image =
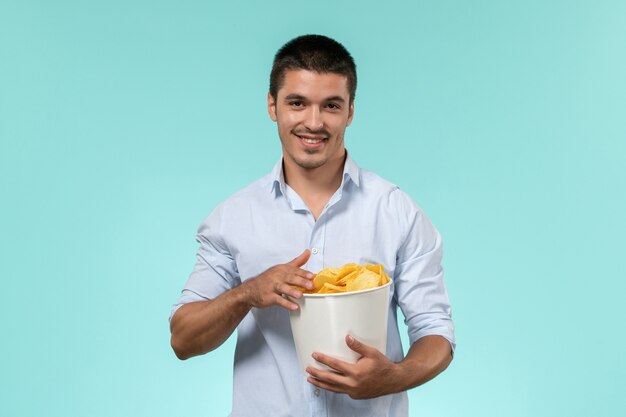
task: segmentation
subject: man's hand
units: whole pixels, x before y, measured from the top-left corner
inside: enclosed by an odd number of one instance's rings
[[[378,350],[362,343],[347,335],[346,340],[348,347],[362,356],[355,365],[317,352],[313,354],[313,358],[319,362],[335,370],[335,371],[325,371],[310,367],[306,369],[310,376],[307,381],[320,388],[337,393],[345,393],[354,399],[372,398],[392,393],[400,390],[393,385],[397,382],[398,369],[397,364],[392,362]]]
[[[336,371],[324,371],[308,366],[307,371],[312,377],[308,377],[308,382],[320,388],[339,393],[345,393],[355,399],[365,399],[404,391],[422,384],[430,380],[447,368],[453,358],[450,344],[444,337],[436,335],[429,335],[421,338],[412,344],[405,358],[397,363],[392,362],[378,350],[347,336],[346,343],[353,350],[362,355],[355,365],[315,352],[313,358]]]
[[[310,252],[307,248],[303,253],[288,263],[274,266],[255,278],[247,280],[241,287],[246,289],[247,299],[251,307],[264,308],[274,305],[278,305],[291,310],[298,310],[298,305],[286,299],[283,295],[298,299],[302,297],[302,292],[294,287],[298,287],[310,289],[314,287],[311,280],[315,274],[299,268],[306,263],[310,256]]]

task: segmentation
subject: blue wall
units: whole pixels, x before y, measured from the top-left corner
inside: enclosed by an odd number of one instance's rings
[[[452,366],[434,381],[410,392],[413,416],[614,416],[626,409],[624,311],[619,305],[626,291],[624,259],[626,228],[626,3],[618,1],[463,1],[366,3],[358,1],[272,2],[54,1],[0,2],[0,315],[0,414],[4,416],[188,416],[227,415],[231,399],[233,339],[212,354],[180,363],[169,348],[168,313],[195,262],[195,228],[219,201],[269,171],[281,154],[275,126],[267,116],[265,102],[272,56],[286,40],[304,33],[322,33],[338,39],[354,54],[359,72],[355,122],[346,133],[348,149],[359,164],[400,185],[420,203],[444,236],[446,277],[457,327],[458,349]]]

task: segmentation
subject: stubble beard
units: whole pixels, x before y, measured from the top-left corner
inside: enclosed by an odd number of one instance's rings
[[[315,159],[313,158],[309,159],[305,159],[299,158],[291,152],[288,152],[290,159],[294,162],[301,168],[308,170],[316,169],[322,166],[327,162],[327,158],[321,159]],[[305,150],[306,153],[313,156],[317,152],[309,150]]]

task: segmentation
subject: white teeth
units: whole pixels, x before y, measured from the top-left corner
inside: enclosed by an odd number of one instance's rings
[[[311,144],[315,144],[319,143],[323,141],[323,139],[312,139],[302,138],[305,142]]]

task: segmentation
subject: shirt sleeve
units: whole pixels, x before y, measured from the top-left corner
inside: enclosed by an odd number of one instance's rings
[[[213,299],[230,289],[241,283],[236,263],[224,238],[224,208],[220,206],[203,221],[197,230],[196,240],[199,244],[196,256],[196,264],[185,285],[177,302],[171,309],[170,320],[178,309],[186,303]]]
[[[420,338],[429,335],[440,335],[448,340],[454,352],[456,345],[454,334],[454,326],[451,315],[451,308],[444,280],[444,273],[441,265],[442,255],[442,243],[440,235],[418,205],[405,193],[398,189],[391,193],[390,200],[398,205],[399,220],[406,231],[406,236],[398,252],[394,274],[394,283],[398,304],[405,318],[405,323],[408,328],[408,334],[411,345]]]

